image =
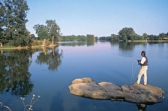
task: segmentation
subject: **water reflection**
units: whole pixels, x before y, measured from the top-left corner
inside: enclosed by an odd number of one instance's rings
[[[22,95],[20,96],[28,95],[32,90],[34,85],[32,84],[30,79],[31,75],[29,71],[28,71],[30,64],[31,66],[32,58],[32,54],[36,51],[34,50],[1,50],[0,57],[0,84],[0,91],[1,93],[6,92],[10,92],[16,95]],[[60,54],[59,51],[60,50],[53,48],[52,50],[44,49],[42,51],[38,56],[36,62],[40,64],[43,63],[47,64],[48,65],[48,69],[52,70],[56,70],[61,63],[62,50]]]
[[[60,52],[58,48],[53,48],[52,50],[45,48],[41,51],[43,52],[40,52],[38,56],[37,55],[36,63],[41,64],[47,64],[48,65],[48,69],[51,70],[57,70],[58,67],[61,63],[61,58],[63,53],[62,49]]]
[[[123,42],[119,42],[118,45],[119,45],[119,49],[124,50],[133,50],[136,45],[141,45],[145,46],[147,44],[145,43],[135,43]]]
[[[1,51],[2,53],[0,55],[0,84],[0,92],[10,92],[16,95],[20,95],[23,96],[28,94],[32,91],[33,85],[30,80],[31,75],[28,70],[28,68],[31,63],[32,62],[28,59],[32,57],[32,51],[24,50],[15,50],[13,51]]]
[[[63,55],[61,51],[56,49],[49,50],[51,49],[36,50],[37,53],[33,54],[35,51],[0,51],[0,92],[2,93],[0,96],[1,102],[15,110],[22,109],[21,102],[18,96],[13,96],[14,92],[18,93],[25,92],[22,95],[30,94],[31,90],[33,94],[40,94],[41,98],[34,107],[34,111],[44,111],[56,110],[63,111],[72,111],[76,110],[81,111],[93,111],[118,110],[123,111],[127,110],[131,111],[162,110],[167,109],[166,102],[167,104],[168,99],[165,97],[163,103],[159,104],[145,106],[133,103],[121,102],[115,101],[115,102],[84,99],[74,96],[69,93],[68,87],[72,79],[80,77],[90,77],[97,81],[106,81],[113,82],[120,85],[124,83],[129,85],[131,76],[136,77],[138,69],[139,69],[137,63],[130,59],[124,57],[140,57],[140,53],[142,50],[146,50],[148,56],[152,55],[150,58],[151,63],[149,72],[150,84],[158,86],[164,89],[167,89],[167,72],[167,67],[168,54],[167,52],[168,44],[154,44],[134,43],[136,44],[128,43],[123,44],[115,43],[111,43],[111,47],[109,43],[100,43],[94,44],[94,47],[85,47],[88,44],[84,43],[80,43],[85,45],[83,46],[89,50],[83,50],[83,47],[79,47],[72,48],[72,46],[65,44],[70,47],[62,47],[59,49],[67,50],[71,49],[72,53],[64,53],[64,58],[60,57]],[[62,65],[57,74],[53,74],[53,72],[47,70],[42,75],[43,68],[47,68],[55,70]],[[44,66],[37,69],[39,66],[39,64],[45,64]],[[85,52],[80,55],[78,50]],[[74,63],[75,60],[75,64],[69,66],[69,63]],[[16,65],[23,66],[18,68],[17,69]],[[99,48],[107,50],[101,50],[97,51]],[[26,99],[27,101],[30,97],[28,95]],[[6,90],[11,93],[4,93]],[[30,61],[33,56],[33,62]],[[12,94],[12,88],[15,88],[13,92]],[[12,67],[9,72],[9,67]],[[34,75],[30,78],[31,74]],[[90,51],[89,48],[92,50],[94,51]],[[51,72],[52,75],[48,74]],[[37,87],[32,87],[35,85]],[[32,79],[33,85],[31,82]],[[80,45],[76,43],[78,46]],[[91,63],[95,65],[89,64]],[[30,75],[29,70],[31,73]]]
[[[62,46],[74,46],[72,47],[77,46],[85,46],[83,45],[89,46],[93,46],[95,42],[94,41],[92,42],[86,42],[80,41],[82,42],[78,41],[70,41],[66,42],[60,42],[58,43]]]
[[[137,104],[138,110],[139,111],[146,111],[147,105],[145,104]]]

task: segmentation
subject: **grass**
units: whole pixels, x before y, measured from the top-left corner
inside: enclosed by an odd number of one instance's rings
[[[31,44],[31,48],[35,49],[38,48],[42,48],[43,40],[33,40]],[[12,46],[8,44],[5,44],[7,45],[2,45],[4,46],[0,47],[0,49],[27,49],[30,47],[26,46],[22,47],[20,46],[18,47]],[[46,46],[49,47],[54,47],[59,45],[57,44],[53,44],[52,46],[51,41],[47,40],[46,41]]]

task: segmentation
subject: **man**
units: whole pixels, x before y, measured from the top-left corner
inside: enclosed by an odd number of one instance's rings
[[[148,59],[147,59],[145,51],[142,51],[141,53],[142,59],[141,60],[137,60],[139,65],[141,66],[138,76],[137,84],[139,84],[141,80],[141,77],[143,74],[144,78],[144,85],[147,85],[147,77],[148,63]]]

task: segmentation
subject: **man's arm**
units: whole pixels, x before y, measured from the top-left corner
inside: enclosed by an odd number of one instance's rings
[[[144,63],[146,60],[145,56],[144,58],[143,56],[141,60],[136,60],[138,61],[138,65],[140,65],[144,64]]]
[[[140,63],[143,64],[144,64],[144,63],[146,60],[145,56],[144,58],[143,56]]]

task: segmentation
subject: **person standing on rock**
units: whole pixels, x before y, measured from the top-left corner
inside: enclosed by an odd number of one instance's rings
[[[148,57],[147,59],[145,51],[142,51],[141,53],[142,59],[141,60],[137,60],[139,65],[141,66],[140,71],[139,69],[138,79],[136,83],[139,84],[140,84],[141,78],[141,76],[144,76],[144,85],[147,85],[147,77],[148,63]]]

